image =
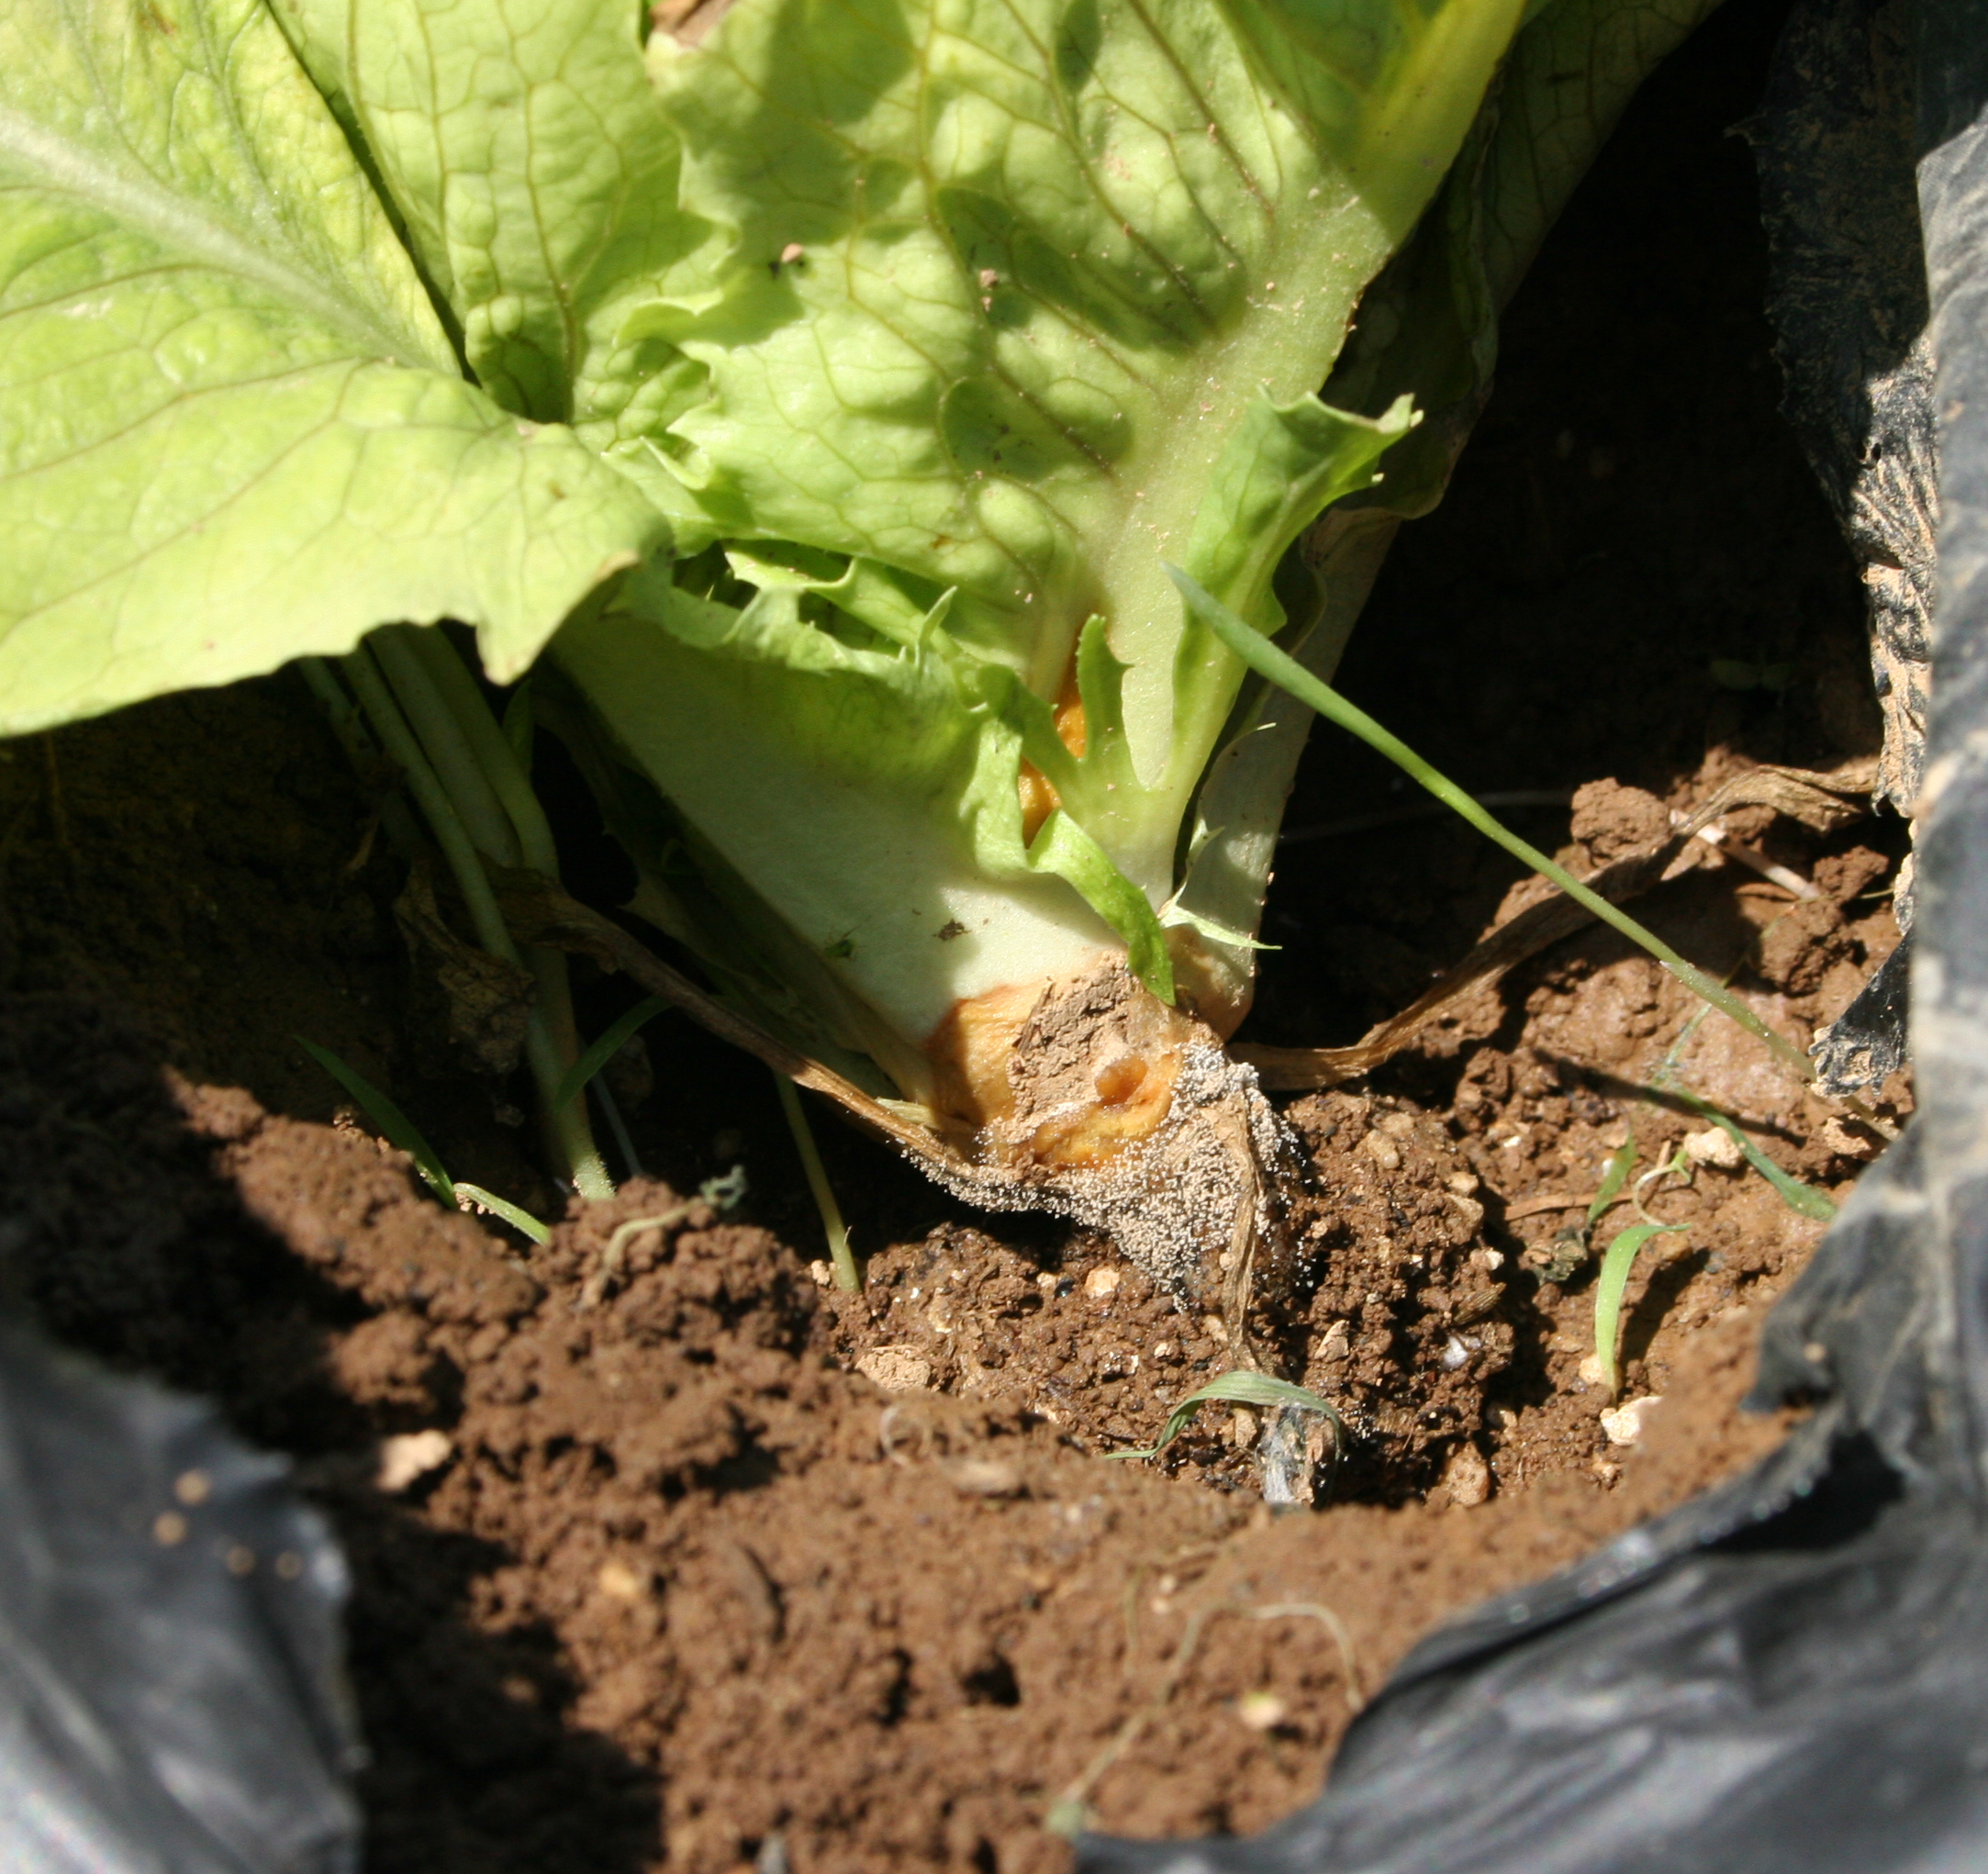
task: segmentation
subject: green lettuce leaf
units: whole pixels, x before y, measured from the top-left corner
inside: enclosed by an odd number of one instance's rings
[[[270,16],[255,0],[52,0],[0,12],[0,732],[18,732],[184,686],[227,682],[308,653],[340,653],[381,621],[455,617],[477,624],[492,674],[514,675],[603,574],[663,544],[668,529],[651,503],[565,428],[522,422],[470,385],[363,169]]]
[[[774,634],[754,601],[752,630],[684,647],[631,722],[634,658],[609,663],[604,620],[567,663],[628,746],[710,843],[771,898],[837,842],[895,823],[892,852],[850,863],[843,898],[884,877],[905,921],[898,938],[871,934],[877,989],[910,1032],[956,997],[1052,972],[1103,933],[1067,898],[1043,897],[1060,935],[949,913],[975,940],[935,951],[910,822],[922,813],[945,831],[939,899],[1054,871],[1115,931],[1156,991],[1169,984],[1150,921],[1174,893],[1185,814],[1235,700],[1242,666],[1186,619],[1161,564],[1171,556],[1263,630],[1285,622],[1273,581],[1286,548],[1325,504],[1372,485],[1381,455],[1413,426],[1405,398],[1373,417],[1338,412],[1317,399],[1363,287],[1408,235],[1457,151],[1518,18],[1518,0],[1346,0],[1333,6],[1205,0],[748,0],[695,49],[653,39],[649,57],[682,150],[682,208],[710,237],[620,336],[665,341],[708,374],[706,395],[648,438],[732,548],[732,569],[764,594],[807,592],[826,608]],[[1022,760],[1049,777],[1060,809],[1024,844],[1011,811]],[[754,701],[720,710],[696,664],[735,659],[750,639]],[[869,803],[821,833],[821,775],[840,762]],[[883,745],[891,721],[923,763],[947,723],[923,807]],[[835,892],[809,887],[811,942],[866,944],[832,928]],[[730,768],[687,755],[720,718],[733,725]],[[1052,714],[1077,688],[1083,741],[1066,749]],[[792,709],[823,725],[797,766]],[[777,774],[790,825],[768,804]],[[832,686],[815,662],[835,645]]]
[[[272,0],[303,61],[351,130],[386,191],[425,274],[445,305],[475,381],[505,408],[542,422],[570,422],[599,451],[661,426],[702,392],[701,371],[677,369],[674,349],[653,339],[623,345],[619,335],[631,309],[663,294],[708,231],[678,209],[678,149],[644,69],[635,7],[606,7],[595,0],[508,0],[501,6],[451,0]],[[622,452],[639,472],[653,460],[645,449]]]
[[[1178,635],[1178,605],[1148,561],[1183,547],[1231,436],[1263,397],[1285,406],[1323,384],[1360,289],[1405,236],[1457,147],[1516,17],[1505,0],[1309,6],[995,0],[807,4],[737,6],[705,45],[659,61],[665,101],[686,143],[686,202],[732,232],[722,304],[695,318],[656,315],[711,372],[713,396],[672,427],[687,475],[731,534],[783,538],[894,563],[962,592],[954,630],[1053,695],[1078,626],[1094,609],[1111,619],[1114,641],[1158,612]]]

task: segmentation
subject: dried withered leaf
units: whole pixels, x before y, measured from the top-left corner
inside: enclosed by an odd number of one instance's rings
[[[394,911],[419,973],[436,986],[442,1002],[442,1021],[449,1042],[466,1067],[480,1074],[502,1077],[515,1071],[520,1059],[536,986],[529,970],[466,943],[449,928],[441,914],[427,862],[417,860]]]

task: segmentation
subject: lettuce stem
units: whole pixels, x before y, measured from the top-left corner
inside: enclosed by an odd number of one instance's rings
[[[363,643],[344,659],[341,666],[388,758],[399,768],[463,896],[474,930],[482,947],[508,960],[518,962],[517,951],[455,800],[443,786],[387,686],[367,643]]]
[[[443,730],[453,755],[475,772],[466,784],[483,799],[475,783],[479,776],[514,840],[523,865],[557,882],[559,875],[556,846],[542,806],[517,754],[460,655],[438,630],[397,625],[375,634],[375,641],[384,641]],[[565,955],[555,949],[523,945],[520,955],[538,983],[538,1003],[560,1064],[562,1082],[579,1056],[580,1047]],[[570,1114],[563,1110],[548,1122],[587,1142],[584,1163],[598,1167],[599,1190],[582,1188],[588,1197],[612,1194],[582,1103]]]
[[[367,641],[399,708],[476,849],[499,865],[518,866],[522,855],[511,822],[461,725],[418,656],[394,629],[375,632]]]
[[[470,671],[444,636],[433,629],[397,626],[377,635],[403,641],[417,658],[441,697],[451,718],[465,736],[477,766],[489,784],[515,833],[524,866],[558,878],[556,846],[545,814],[516,750],[487,705]]]
[[[374,776],[382,760],[379,743],[366,728],[364,713],[322,657],[307,656],[297,660],[296,665],[306,684],[320,706],[355,775],[367,784]],[[378,805],[379,822],[396,853],[409,858],[420,844],[419,833],[406,801],[397,791],[385,791]]]
[[[642,1178],[647,1176],[616,1099],[605,1079],[593,1082],[592,1090],[624,1159],[629,1178]]]
[[[400,767],[462,892],[480,945],[493,954],[523,967],[524,960],[510,935],[454,795],[439,776],[367,644],[363,643],[343,661],[344,671],[387,755]],[[527,1022],[525,1055],[539,1091],[551,1146],[582,1196],[597,1201],[612,1197],[613,1188],[592,1137],[584,1107],[575,1101],[556,1111],[552,1102],[568,1063],[561,1059],[559,1039],[552,1023],[563,1012],[570,1025],[570,1003],[560,996],[551,1009],[535,1005]],[[458,733],[452,748],[452,780],[467,756],[466,742]],[[497,798],[486,785],[487,803],[494,808]],[[423,688],[418,682],[409,690],[419,697]]]

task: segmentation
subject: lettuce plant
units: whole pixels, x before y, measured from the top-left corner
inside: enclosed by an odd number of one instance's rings
[[[702,954],[729,1000],[918,1128],[941,1175],[989,1201],[1050,1204],[1101,1223],[1176,1287],[1237,1290],[1275,1222],[1278,1129],[1221,1041],[1246,1009],[1255,923],[1303,712],[1263,692],[1169,581],[1171,562],[1230,612],[1328,667],[1396,518],[1433,499],[1484,384],[1495,307],[1635,78],[1690,25],[1692,9],[1558,0],[1519,39],[1521,0],[747,0],[648,19],[595,0],[44,0],[0,17],[0,722],[13,733],[352,648],[376,626],[465,622],[496,684],[532,677],[538,718],[569,739],[642,872],[636,908]],[[413,725],[462,868],[554,864],[489,724],[420,716],[479,704],[402,634],[352,668],[352,688]],[[575,1053],[557,970],[522,952],[540,986],[532,1064],[549,1085]],[[467,890],[481,943],[503,952],[489,892]]]

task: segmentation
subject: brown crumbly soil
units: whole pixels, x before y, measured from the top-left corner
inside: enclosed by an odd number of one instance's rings
[[[1665,1064],[1794,1176],[1840,1198],[1877,1143],[1612,935],[1578,935],[1470,999],[1371,1080],[1281,1102],[1311,1164],[1294,1217],[1305,1273],[1278,1351],[1345,1421],[1330,1508],[1272,1517],[1254,1490],[1255,1412],[1212,1405],[1158,1461],[1118,1462],[1223,1364],[1216,1336],[1097,1239],[1047,1221],[977,1215],[837,1129],[821,1141],[867,1271],[858,1297],[828,1288],[819,1232],[765,1072],[666,1018],[610,1070],[642,1166],[612,1205],[567,1208],[535,1160],[520,1088],[479,1078],[452,1054],[392,912],[408,876],[301,688],[284,678],[154,704],[0,753],[0,1273],[56,1333],[112,1361],[218,1397],[246,1436],[291,1453],[352,1556],[351,1665],[374,1760],[364,1778],[370,1874],[1067,1868],[1052,1810],[1134,1835],[1261,1828],[1315,1792],[1354,1710],[1434,1623],[1575,1557],[1759,1456],[1785,1427],[1739,1411],[1760,1322],[1819,1235],[1659,1079]],[[1641,100],[1513,308],[1500,388],[1445,509],[1405,535],[1341,676],[1346,690],[1475,790],[1580,798],[1511,809],[1530,835],[1582,865],[1633,845],[1748,761],[1826,766],[1874,743],[1853,574],[1776,415],[1749,176],[1728,126],[1751,106],[1776,19],[1766,0],[1736,0]],[[1295,792],[1252,1041],[1342,1043],[1403,1003],[1536,888],[1469,833],[1424,814],[1360,750],[1321,737]],[[1897,941],[1887,899],[1901,830],[1871,820],[1822,838],[1759,811],[1729,825],[1817,887],[1805,901],[1707,848],[1639,911],[1803,1045]],[[1633,1443],[1612,1443],[1592,1365],[1593,1255],[1634,1212],[1579,1228],[1610,1156],[1633,1139],[1638,1179],[1685,1143],[1695,1169],[1641,1187],[1666,1222],[1628,1288],[1625,1397],[1657,1400]],[[303,1034],[392,1090],[458,1176],[563,1221],[546,1250],[432,1202],[296,1044]],[[550,742],[540,747],[575,889],[603,904],[625,883]],[[582,1023],[596,1032],[633,999],[623,984],[579,972]],[[682,1195],[738,1165],[748,1190],[732,1214]]]
[[[1078,1252],[1059,1277],[962,1226],[891,1253],[886,1292],[908,1304],[918,1271],[954,1322],[988,1339],[1008,1320],[1010,1385],[884,1389],[823,1355],[845,1333],[799,1257],[770,1234],[643,1181],[576,1216],[531,1258],[421,1197],[402,1159],[352,1131],[273,1115],[245,1091],[162,1083],[146,1046],[76,998],[15,994],[0,1044],[0,1109],[27,1133],[6,1175],[14,1277],[51,1325],[105,1355],[222,1394],[248,1434],[298,1453],[302,1481],[334,1519],[355,1570],[351,1664],[375,1764],[365,1779],[374,1869],[653,1868],[735,1868],[778,1834],[793,1867],[1058,1868],[1067,1853],[1041,1820],[1074,1787],[1103,1826],[1149,1833],[1262,1827],[1310,1794],[1351,1712],[1434,1617],[1551,1568],[1770,1446],[1780,1428],[1734,1411],[1759,1316],[1757,1296],[1679,1335],[1665,1371],[1678,1402],[1654,1422],[1612,1489],[1557,1458],[1476,1507],[1363,1502],[1275,1519],[1247,1494],[1098,1460],[1032,1404],[1014,1367],[1070,1396],[1095,1439],[1117,1393],[1109,1355],[1053,1364],[1059,1338],[1109,1350],[1161,1332],[1185,1343],[1173,1389],[1199,1346],[1111,1262]]]

